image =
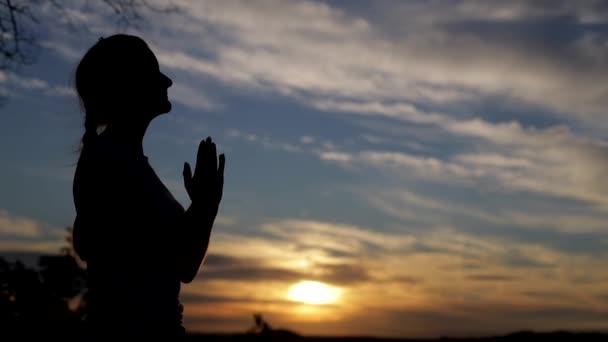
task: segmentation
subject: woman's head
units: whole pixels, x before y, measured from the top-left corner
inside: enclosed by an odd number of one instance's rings
[[[171,104],[167,97],[167,89],[172,85],[172,81],[160,71],[158,62],[152,51],[141,38],[133,36],[120,34],[101,39],[86,52],[76,69],[75,84],[85,115],[85,141],[88,133],[94,133],[99,126],[129,123],[147,123],[155,117],[171,110]]]

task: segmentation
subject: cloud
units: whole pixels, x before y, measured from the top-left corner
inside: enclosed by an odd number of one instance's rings
[[[228,251],[227,247],[236,243],[247,247],[210,259],[208,266],[212,268],[252,270],[285,269],[290,272],[273,274],[278,279],[297,277],[295,273],[318,276],[328,281],[333,278],[339,282],[357,281],[363,283],[380,279],[427,279],[432,267],[454,267],[453,258],[457,256],[462,264],[483,261],[483,267],[492,275],[507,273],[511,277],[531,269],[553,271],[565,266],[564,262],[585,264],[594,256],[586,255],[568,254],[553,248],[530,242],[512,240],[504,237],[476,236],[453,228],[436,226],[417,229],[403,230],[399,233],[378,232],[373,229],[327,222],[299,220],[280,220],[262,225],[264,232],[269,233],[266,238],[219,234],[212,245],[213,250]],[[405,269],[396,265],[410,259]],[[457,274],[444,271],[445,276],[453,276]],[[429,262],[424,269],[424,260]],[[595,261],[585,267],[592,267]]]
[[[309,278],[336,284],[344,289],[344,302],[330,309],[332,315],[300,315],[302,327],[315,325],[301,317],[340,319],[331,329],[355,332],[379,331],[393,335],[409,334],[491,332],[530,325],[538,328],[604,326],[603,311],[581,306],[594,301],[605,286],[605,254],[598,252],[605,242],[607,148],[599,133],[606,127],[601,117],[607,104],[606,35],[590,23],[604,23],[608,17],[603,7],[595,3],[555,2],[550,5],[525,2],[501,2],[401,3],[388,8],[377,2],[375,10],[358,13],[354,5],[338,9],[336,4],[307,1],[183,1],[184,16],[163,18],[163,26],[153,26],[145,33],[162,66],[175,73],[174,101],[196,110],[217,109],[215,100],[197,93],[203,81],[226,87],[236,94],[269,94],[297,101],[300,105],[353,123],[370,122],[386,127],[372,134],[370,126],[356,127],[357,143],[349,144],[323,137],[322,132],[297,132],[292,142],[236,127],[225,135],[271,150],[301,153],[357,171],[355,191],[378,217],[370,215],[367,224],[316,219],[270,218],[259,226],[243,228],[248,219],[217,219],[234,233],[214,232],[208,257],[197,282],[186,287],[186,300],[192,302],[185,320],[197,324],[215,314],[217,324],[241,324],[235,315],[260,309],[280,317],[293,317],[294,306],[283,299],[287,288],[294,282]],[[71,63],[78,58],[83,44],[66,39],[55,29],[57,43],[46,45]],[[68,95],[66,88],[54,89],[51,81],[33,78],[9,80],[25,90]],[[10,245],[0,247],[27,249],[53,248],[49,243]],[[94,32],[100,32],[107,23],[96,20]],[[0,73],[0,83],[8,85],[9,76]],[[78,21],[88,21],[86,14],[75,13]]]
[[[24,254],[22,255],[37,254],[55,254],[59,252],[61,248],[66,246],[66,231],[29,217],[15,215],[4,209],[0,209],[0,254],[15,255]]]
[[[453,129],[462,134],[473,135],[492,144],[473,152],[455,153],[447,158],[439,158],[432,155],[414,154],[399,151],[373,150],[366,150],[354,152],[340,151],[320,151],[319,159],[350,165],[361,165],[383,171],[395,178],[416,176],[428,180],[473,186],[484,186],[491,190],[497,190],[496,185],[506,192],[516,191],[531,192],[565,198],[572,198],[600,205],[608,204],[608,189],[604,181],[608,167],[608,147],[602,142],[578,137],[563,129],[525,130],[517,125],[494,125],[475,120],[466,125],[462,124],[456,125]]]
[[[292,143],[278,140],[271,137],[266,134],[260,135],[254,133],[250,133],[244,132],[240,130],[232,128],[233,129],[226,129],[225,133],[228,138],[233,139],[237,139],[245,141],[249,143],[257,144],[265,149],[270,150],[277,150],[290,153],[300,153],[304,150],[299,146]]]
[[[11,237],[32,238],[37,238],[42,236],[42,229],[39,223],[31,219],[12,215],[7,210],[0,209],[0,234]]]
[[[234,268],[220,269],[206,268],[199,274],[198,279],[205,280],[223,280],[250,281],[271,282],[275,281],[292,282],[302,279],[302,274],[284,269],[257,267],[252,267],[252,264],[241,268]]]
[[[55,84],[51,84],[46,80],[36,77],[21,75],[12,72],[0,71],[0,94],[9,97],[19,97],[30,96],[34,93],[39,93],[51,97],[72,97],[76,95],[75,89]]]
[[[320,159],[328,161],[347,162],[353,161],[353,157],[348,153],[341,152],[327,151],[323,151],[325,152],[320,152],[319,155]]]
[[[195,88],[190,87],[189,85],[182,82],[173,85],[169,90],[170,94],[170,98],[193,109],[198,110],[211,110],[219,108],[219,104],[206,97],[204,93],[200,91],[196,91]]]
[[[504,275],[472,274],[474,275],[469,275],[468,274],[467,279],[474,281],[479,281],[486,282],[484,281],[495,282],[507,282],[517,280],[511,276],[505,275]]]
[[[328,97],[332,100],[355,99],[367,101],[392,100],[441,104],[477,101],[481,97],[500,96],[561,112],[565,115],[600,116],[605,106],[606,68],[598,57],[605,53],[604,37],[593,31],[550,44],[540,45],[535,39],[517,30],[509,30],[525,20],[541,20],[568,15],[578,18],[578,26],[603,17],[593,4],[573,6],[564,2],[549,11],[545,6],[502,4],[464,3],[421,6],[412,4],[386,8],[377,4],[379,12],[393,18],[407,16],[414,20],[391,21],[390,33],[376,17],[351,12],[323,3],[308,1],[263,1],[254,3],[238,1],[183,3],[188,10],[188,19],[169,20],[169,24],[177,33],[201,41],[200,50],[195,52],[170,52],[159,46],[158,55],[162,63],[172,68],[209,76],[231,85],[264,89],[318,103]],[[203,28],[204,35],[194,35],[193,27]],[[479,30],[480,22],[486,24],[491,29]],[[515,37],[505,36],[504,32],[515,32]],[[272,8],[275,15],[268,17],[266,12]]]
[[[593,141],[583,141],[563,125],[542,129],[525,126],[517,121],[495,123],[479,118],[465,119],[439,111],[426,111],[419,108],[434,107],[446,110],[458,103],[474,104],[486,98],[507,97],[514,106],[526,103],[559,112],[550,114],[558,118],[568,117],[582,125],[594,128],[607,103],[605,93],[606,71],[601,58],[607,50],[601,31],[566,37],[565,41],[541,45],[518,30],[508,30],[524,21],[570,16],[576,19],[575,26],[602,21],[604,11],[594,4],[574,5],[562,2],[550,8],[517,2],[508,4],[456,3],[451,6],[408,4],[389,9],[378,5],[379,13],[405,15],[413,19],[403,24],[409,34],[400,36],[402,27],[393,22],[391,33],[374,17],[316,2],[302,1],[273,2],[207,1],[181,4],[186,10],[184,16],[165,18],[167,33],[179,35],[183,40],[155,41],[152,45],[162,65],[183,73],[203,75],[238,88],[270,91],[291,97],[313,108],[331,112],[344,112],[387,117],[421,125],[432,125],[455,136],[480,139],[494,143],[480,156],[471,156],[471,150],[455,155],[452,161],[430,156],[413,156],[392,151],[369,151],[358,156],[370,162],[402,163],[422,174],[427,172],[448,179],[463,179],[481,176],[492,178],[508,190],[515,189],[575,198],[598,203],[606,203],[604,184],[605,147]],[[192,84],[176,85],[176,101],[196,109],[212,109],[217,104],[193,91]],[[301,147],[288,143],[278,143],[253,136],[266,147],[297,153]],[[346,151],[324,151],[319,155],[326,160],[350,162],[352,158]],[[491,26],[486,30],[478,30],[479,21]],[[276,14],[269,18],[266,13],[271,7]],[[512,31],[515,37],[503,36]]]
[[[311,136],[301,136],[300,138],[300,142],[303,144],[310,144],[315,142],[315,138]]]
[[[321,281],[339,285],[355,285],[362,282],[371,280],[370,276],[362,266],[352,263],[326,264],[316,264],[312,271],[303,269],[297,270],[286,268],[267,265],[267,260],[246,258],[239,258],[222,255],[213,254],[208,256],[200,273],[197,278],[202,281],[215,281],[219,280],[226,281],[251,282],[253,281],[264,282],[284,282],[293,283],[305,279],[312,278]]]
[[[402,185],[384,186],[362,186],[354,187],[351,191],[369,205],[402,222],[418,222],[426,224],[447,224],[455,221],[462,225],[472,225],[511,227],[511,231],[516,229],[522,234],[522,238],[532,238],[524,232],[533,230],[558,233],[548,240],[556,242],[559,235],[563,236],[564,240],[573,242],[575,237],[590,239],[604,237],[608,232],[606,212],[601,208],[571,208],[567,209],[563,206],[532,208],[532,200],[527,207],[525,200],[517,204],[509,204],[499,207],[480,203],[485,196],[477,201],[458,201],[461,195],[452,195],[448,198],[434,197],[413,191],[406,186]],[[566,248],[562,243],[561,248]]]
[[[422,338],[437,338],[443,336],[469,338],[473,336],[493,336],[510,334],[515,331],[530,330],[538,332],[549,332],[559,330],[588,330],[591,325],[593,330],[604,330],[606,326],[603,316],[607,313],[600,308],[584,307],[577,305],[550,305],[542,308],[529,304],[516,304],[498,301],[490,303],[456,303],[448,309],[440,310],[429,308],[397,308],[390,310],[383,310],[376,308],[370,308],[349,319],[345,324],[361,331],[377,331],[384,336],[414,336]],[[369,320],[368,317],[377,317],[377,320]],[[405,325],[401,322],[410,322]]]
[[[354,225],[308,220],[302,220],[293,219],[289,220],[282,220],[262,225],[263,231],[268,232],[275,236],[285,239],[294,240],[301,244],[312,246],[319,246],[340,251],[356,253],[364,248],[371,247],[381,247],[386,250],[398,249],[411,243],[412,239],[408,236],[377,232],[372,229],[361,227]]]
[[[443,112],[420,110],[425,107],[448,109],[462,103],[473,105],[484,99],[503,97],[513,105],[529,104],[529,110],[547,109],[558,121],[567,118],[583,126],[594,127],[607,104],[604,92],[607,71],[600,59],[605,51],[604,37],[598,32],[572,36],[564,41],[539,45],[536,36],[528,37],[519,31],[508,28],[530,20],[540,21],[551,27],[554,23],[546,20],[572,16],[579,26],[604,19],[594,4],[573,5],[562,2],[550,9],[518,2],[511,4],[457,3],[453,5],[401,5],[389,10],[378,5],[380,13],[394,12],[414,19],[403,24],[408,34],[394,35],[403,28],[392,24],[390,33],[375,17],[333,7],[329,4],[301,1],[248,3],[236,1],[216,2],[210,1],[188,6],[190,17],[175,26],[176,32],[193,33],[189,25],[202,26],[207,34],[199,50],[158,48],[159,60],[168,67],[207,76],[233,86],[276,92],[323,111],[355,113],[396,119],[419,125],[431,125],[454,136],[488,141],[494,144],[478,155],[479,151],[454,154],[452,160],[390,151],[364,151],[355,156],[346,151],[323,151],[318,155],[325,160],[350,163],[359,159],[368,163],[402,165],[428,177],[468,182],[474,186],[480,177],[499,184],[507,191],[515,190],[569,197],[602,204],[606,202],[603,170],[606,163],[605,147],[596,141],[582,139],[563,125],[537,129],[514,120],[498,123],[479,118],[463,118]],[[266,12],[271,7],[277,14],[268,19]],[[488,26],[488,30],[478,30],[480,22]]]
[[[488,2],[481,0],[474,0],[470,1],[456,1],[447,6],[439,2],[428,3],[406,2],[393,7],[393,15],[397,16],[407,14],[409,20],[405,23],[414,26],[427,26],[440,25],[454,22],[471,21],[506,22],[515,22],[542,18],[571,17],[581,24],[601,23],[608,19],[608,13],[601,2],[576,3],[567,1],[552,1],[550,6],[543,2],[533,2],[518,0],[506,2]]]
[[[60,239],[26,240],[12,240],[4,239],[0,241],[0,251],[3,253],[12,252],[25,253],[29,252],[36,253],[50,254],[54,254],[61,250],[61,248],[65,247],[65,241]]]
[[[420,335],[436,334],[441,331],[457,334],[474,331],[481,333],[521,328],[522,321],[516,319],[505,321],[501,317],[519,312],[537,320],[535,327],[547,328],[554,324],[571,324],[573,328],[586,324],[585,317],[599,317],[601,311],[583,307],[580,297],[583,293],[595,298],[602,293],[607,273],[601,271],[606,258],[595,255],[570,253],[529,241],[515,241],[506,237],[484,236],[445,226],[428,226],[417,229],[403,227],[390,232],[350,224],[297,219],[278,219],[261,224],[253,235],[218,233],[213,235],[210,253],[196,282],[185,288],[183,299],[190,311],[187,315],[193,326],[201,327],[193,321],[213,312],[231,319],[239,315],[246,316],[253,312],[263,312],[275,322],[306,331],[322,331],[321,327],[311,323],[306,317],[341,317],[332,324],[332,331],[363,332],[382,328],[386,335]],[[285,299],[290,285],[304,279],[321,281],[340,287],[343,292],[340,302],[328,308],[313,308],[295,316],[289,314],[304,309]],[[426,322],[424,327],[403,329],[393,321],[405,317],[397,312],[406,313],[414,321]],[[443,203],[411,195],[412,203],[439,209]],[[483,318],[492,329],[476,331],[472,322],[479,319],[479,312],[492,312]],[[553,316],[553,320],[540,318],[534,315],[554,309],[563,311],[563,316]],[[554,293],[552,297],[531,295],[544,291]],[[364,324],[359,320],[368,317]]]

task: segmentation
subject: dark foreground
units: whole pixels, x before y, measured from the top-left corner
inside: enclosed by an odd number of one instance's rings
[[[194,342],[203,341],[207,342],[224,341],[283,341],[287,342],[291,341],[308,342],[421,342],[444,341],[453,341],[457,342],[474,341],[480,342],[489,341],[505,342],[512,341],[585,341],[608,341],[608,334],[596,333],[573,333],[565,332],[543,333],[521,332],[503,336],[472,338],[450,338],[428,339],[409,339],[387,338],[359,337],[310,337],[297,335],[289,332],[276,332],[278,333],[260,334],[190,334],[187,339],[188,342]]]
[[[63,342],[82,341],[82,319],[86,313],[87,292],[85,271],[77,261],[71,248],[67,248],[59,255],[32,256],[33,266],[19,260],[15,261],[0,256],[0,342],[21,341],[59,341]],[[277,341],[284,342],[294,341],[305,342],[372,342],[457,341],[594,341],[608,341],[608,333],[575,333],[565,332],[543,333],[522,332],[501,336],[469,339],[463,338],[417,339],[396,339],[364,337],[320,337],[302,336],[287,330],[275,329],[259,314],[253,314],[254,325],[243,333],[231,334],[188,334],[186,342],[212,342],[217,341],[228,342],[232,341],[253,342]],[[79,299],[76,306],[68,304],[75,299]]]

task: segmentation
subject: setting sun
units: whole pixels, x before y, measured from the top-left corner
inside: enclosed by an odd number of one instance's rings
[[[314,305],[331,304],[336,302],[341,293],[341,290],[316,281],[302,281],[291,286],[287,294],[287,298],[290,300]]]

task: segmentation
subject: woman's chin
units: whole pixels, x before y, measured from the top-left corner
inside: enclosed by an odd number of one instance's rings
[[[172,108],[172,104],[168,99],[166,102],[159,106],[159,114],[164,114],[170,112]]]
[[[172,109],[172,103],[168,100],[167,99],[166,106],[166,112],[164,113],[167,113],[171,111]]]

